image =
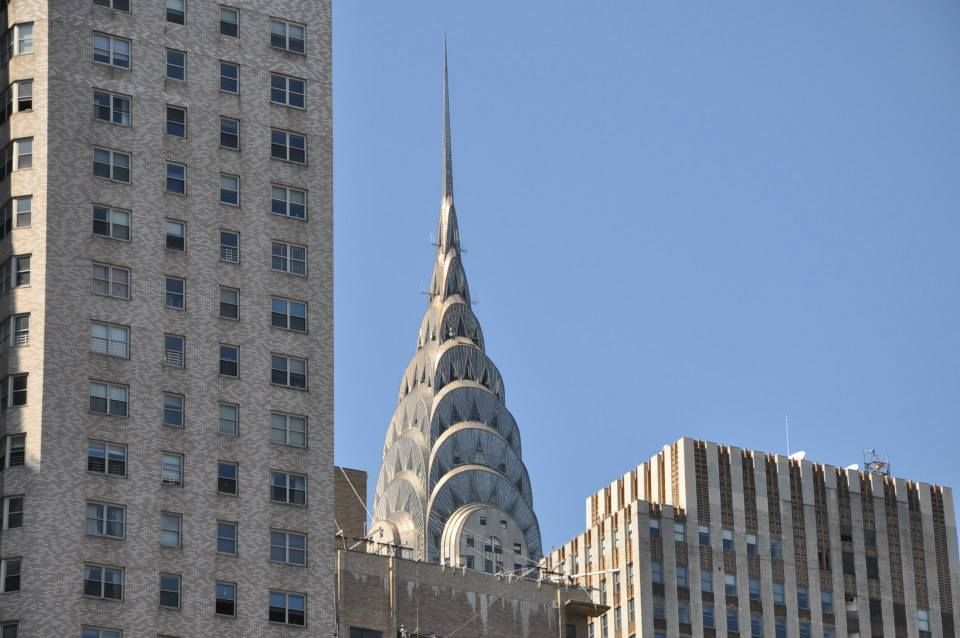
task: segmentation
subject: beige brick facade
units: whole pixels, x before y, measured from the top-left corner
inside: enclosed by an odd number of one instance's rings
[[[131,12],[115,11],[91,0],[10,0],[6,25],[33,23],[33,53],[14,56],[1,72],[3,86],[27,77],[33,80],[33,111],[16,113],[0,129],[4,140],[33,136],[33,165],[0,181],[1,197],[33,195],[32,224],[15,228],[0,244],[1,256],[31,254],[31,281],[0,298],[1,315],[30,313],[29,345],[4,349],[0,362],[4,372],[28,374],[27,404],[3,412],[0,435],[26,434],[26,463],[0,472],[2,495],[24,495],[24,525],[0,534],[0,558],[22,558],[21,591],[0,594],[0,622],[19,621],[21,637],[80,637],[83,625],[122,630],[124,638],[171,636],[327,636],[333,633],[332,228],[331,9],[329,0],[228,0],[239,12],[239,38],[219,33],[219,2],[188,0],[185,24],[168,23],[160,0],[130,0]],[[125,575],[122,602],[84,596],[85,562],[120,567]],[[123,505],[126,522],[122,540],[86,534],[86,502]],[[269,591],[306,592],[306,629],[268,622]],[[88,442],[104,441],[127,447],[125,477],[87,472]],[[129,358],[91,353],[91,324],[94,320],[129,327]],[[128,387],[128,417],[106,416],[88,409],[91,380]],[[271,528],[307,533],[306,568],[270,560]],[[129,300],[92,294],[93,262],[122,266],[131,272]],[[130,211],[130,241],[110,239],[91,233],[94,203]],[[277,353],[308,360],[307,391],[271,384],[271,355]],[[92,175],[95,146],[131,154],[130,183],[113,182]],[[306,507],[271,502],[271,474],[278,470],[307,476]],[[306,166],[271,159],[271,128],[303,133],[307,139]],[[307,221],[271,214],[271,183],[307,190]],[[307,417],[307,447],[271,442],[271,416],[274,411]],[[94,118],[95,88],[132,97],[129,127]],[[129,69],[93,63],[95,31],[131,41]],[[308,304],[306,334],[272,327],[271,300],[273,296]],[[271,72],[307,79],[305,110],[271,103]],[[306,25],[305,56],[271,47],[271,17]],[[307,277],[272,270],[273,240],[307,246]],[[182,576],[180,609],[159,606],[159,572]],[[214,594],[217,581],[236,584],[236,617],[215,615]],[[161,547],[161,511],[181,515],[181,546]],[[187,165],[186,196],[165,192],[165,161]],[[164,452],[184,455],[182,485],[161,483],[161,462]],[[187,108],[186,139],[165,135],[166,104]],[[239,374],[235,379],[217,373],[220,343],[239,346]],[[218,520],[238,523],[237,555],[217,553]],[[238,464],[238,496],[218,493],[218,460]],[[164,79],[167,48],[187,52],[186,82]],[[165,275],[186,280],[185,310],[165,308]],[[219,146],[219,116],[240,120],[240,151]],[[240,207],[219,203],[220,173],[240,176]],[[164,334],[185,336],[184,368],[164,363]],[[184,397],[183,427],[164,426],[164,392]],[[220,286],[240,290],[239,321],[220,317]],[[220,60],[240,65],[239,94],[219,91]],[[220,402],[239,406],[239,436],[218,432]],[[186,222],[186,251],[165,248],[165,220]],[[239,263],[221,260],[219,230],[240,234]]]

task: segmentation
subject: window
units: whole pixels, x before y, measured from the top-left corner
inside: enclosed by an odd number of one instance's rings
[[[301,109],[305,108],[305,90],[306,80],[276,73],[271,73],[271,85],[270,100],[274,103]]]
[[[183,395],[166,393],[163,396],[163,424],[166,426],[182,428],[184,425],[184,410],[185,399]]]
[[[186,0],[166,0],[166,21],[168,22],[182,25],[185,24],[186,14]]]
[[[32,217],[32,196],[22,196],[13,199],[16,218],[16,227],[27,227],[31,225]]]
[[[715,628],[714,611],[714,605],[705,603],[703,605],[703,627],[706,629],[711,629]]]
[[[175,547],[180,547],[181,543],[182,521],[182,515],[175,513],[162,512],[160,518],[160,543],[162,546]]]
[[[736,608],[727,608],[727,629],[728,633],[739,633],[739,610]]]
[[[8,622],[0,623],[0,638],[17,638],[18,632],[18,622]],[[85,634],[82,638],[88,638]],[[120,638],[118,635],[116,638]]]
[[[187,56],[186,52],[173,49],[166,49],[166,78],[177,81],[185,81],[187,72]]]
[[[806,621],[801,621],[799,625],[799,638],[811,638],[812,634],[811,629],[811,623]]]
[[[689,601],[685,600],[679,600],[677,604],[678,604],[678,620],[681,625],[685,624],[689,625],[691,622],[690,612]]]
[[[723,551],[733,551],[734,549],[733,531],[728,529],[722,529],[722,543]]]
[[[725,595],[729,597],[736,597],[737,595],[736,574],[725,574],[724,582],[725,586]]]
[[[751,615],[751,636],[754,638],[762,638],[763,634],[763,624],[761,615],[756,613]]]
[[[220,298],[219,301],[219,316],[222,318],[237,320],[239,319],[239,289],[220,286],[219,291]]]
[[[31,255],[19,255],[11,258],[10,263],[10,274],[11,276],[10,287],[13,288],[30,285],[30,261]]]
[[[107,34],[95,32],[93,37],[94,41],[93,62],[99,63],[125,69],[129,69],[131,65],[131,44],[129,40]]]
[[[90,346],[91,352],[122,358],[127,358],[129,354],[129,327],[93,322],[91,326],[90,337]]]
[[[686,538],[685,533],[685,526],[683,522],[674,522],[674,541],[680,543],[685,542]]]
[[[746,534],[746,540],[747,556],[757,556],[758,554],[757,536],[753,534]]]
[[[220,6],[220,34],[233,37],[239,37],[239,11],[231,7]]]
[[[274,530],[271,530],[271,539],[270,560],[294,565],[305,566],[307,549],[306,540],[306,535],[298,533]]]
[[[710,546],[710,534],[708,526],[700,525],[698,528],[699,545]]]
[[[239,413],[239,408],[237,404],[219,403],[219,414],[218,431],[223,434],[234,436],[238,435]]]
[[[232,231],[224,230],[220,230],[219,234],[220,238],[220,260],[231,263],[239,263],[240,259],[240,246],[239,248],[240,238],[239,233]]]
[[[16,25],[16,53],[21,55],[31,53],[33,52],[33,23],[25,23],[23,24]]]
[[[785,605],[785,588],[784,583],[780,582],[773,582],[773,599],[775,604],[781,605]]]
[[[805,610],[810,608],[809,601],[809,593],[807,587],[798,585],[797,590],[797,604],[799,609],[803,609]]]
[[[181,368],[185,366],[186,338],[179,335],[163,335],[163,363],[174,368]]]
[[[89,385],[89,407],[91,411],[111,416],[126,417],[128,412],[128,387],[109,383],[91,381]]]
[[[349,638],[383,638],[383,634],[379,631],[360,628],[355,627],[351,627]],[[576,638],[575,633],[576,626],[572,625],[567,625],[567,631],[566,638]],[[573,634],[570,633],[570,628],[573,627]]]
[[[0,458],[0,469],[22,466],[25,464],[25,434],[12,434],[0,439],[0,454],[3,454]]]
[[[220,493],[233,495],[237,495],[238,491],[238,464],[232,462],[218,461],[218,478],[217,489]]]
[[[274,241],[272,244],[272,269],[283,272],[299,275],[306,275],[307,271],[307,256],[306,247],[298,245]]]
[[[121,600],[123,596],[123,588],[124,574],[121,568],[87,563],[84,567],[84,595],[99,598]]]
[[[274,129],[271,130],[271,157],[279,160],[301,164],[306,164],[306,139],[305,135]]]
[[[664,620],[666,616],[665,613],[665,602],[663,596],[653,596],[653,616],[655,620]],[[603,633],[606,635],[606,632]]]
[[[0,593],[15,592],[20,590],[21,558],[5,558],[0,560]]]
[[[126,446],[98,441],[89,441],[88,446],[87,470],[91,472],[116,476],[125,476],[127,452]]]
[[[94,0],[95,5],[106,7],[117,11],[130,12],[130,0]],[[85,635],[83,638],[87,638]]]
[[[786,623],[785,618],[779,617],[774,618],[775,632],[775,638],[787,638]]]
[[[654,583],[662,583],[664,582],[662,562],[658,560],[653,560],[650,562],[651,576],[651,581]]]
[[[917,616],[918,630],[922,632],[931,632],[930,615],[928,609],[918,609]]]
[[[823,638],[836,638],[836,632],[834,627],[828,626],[823,626]]]
[[[825,614],[833,614],[833,597],[831,591],[821,591],[821,600],[822,612]]]
[[[307,361],[304,359],[274,354],[276,355],[272,355],[271,372],[271,383],[297,389],[307,389]]]
[[[306,220],[307,211],[306,198],[306,191],[280,185],[273,184],[272,187],[271,210],[273,214],[281,215],[300,220]]]
[[[0,529],[5,530],[13,529],[23,527],[24,498],[21,494],[15,496],[8,496],[3,498],[2,511],[0,515],[2,515],[2,525],[0,525]],[[0,634],[0,638],[2,638],[2,634]]]
[[[169,220],[165,222],[165,248],[181,252],[185,250],[186,223],[182,222]]]
[[[713,592],[713,572],[707,569],[701,569],[701,591],[710,593]]]
[[[93,233],[98,236],[125,241],[130,239],[130,212],[101,205],[93,204]]]
[[[271,590],[269,593],[269,621],[302,626],[306,624],[305,612],[306,594],[281,592]]]
[[[217,552],[222,554],[237,555],[238,533],[238,526],[237,522],[217,521]]]
[[[27,169],[32,167],[32,163],[33,137],[14,140],[14,159],[13,170]]]
[[[660,519],[649,519],[649,535],[651,539],[656,538],[660,538]]]
[[[32,111],[33,101],[33,79],[15,81],[14,85],[16,90],[16,112]]]
[[[0,320],[0,350],[12,347],[21,347],[29,344],[29,322],[30,316],[28,312],[27,314],[16,315]]]
[[[159,576],[159,588],[160,596],[159,603],[161,607],[174,608],[180,608],[181,579],[180,575],[165,573],[161,572]]]
[[[775,539],[771,538],[770,543],[770,550],[772,559],[782,560],[783,556],[782,547],[782,539]]]
[[[81,638],[122,638],[122,630],[108,629],[96,627],[86,627],[82,627]],[[118,2],[120,0],[114,0]]]
[[[240,178],[238,175],[224,174],[220,174],[220,192],[219,199],[221,203],[233,206],[240,206]]]
[[[124,538],[125,518],[125,509],[122,505],[91,502],[86,503],[86,534],[96,536],[119,539]]]
[[[307,307],[305,303],[276,298],[272,298],[271,311],[271,318],[272,326],[283,329],[301,332],[306,332],[307,328]]]
[[[166,134],[174,137],[187,138],[187,112],[186,108],[170,105],[166,105]]]
[[[238,370],[239,348],[228,344],[220,344],[219,349],[219,374],[231,377],[239,377]]]
[[[284,49],[291,52],[298,53],[305,53],[305,26],[300,24],[278,19],[271,19],[271,46],[275,48]]]
[[[162,458],[161,477],[163,485],[168,485],[182,487],[183,483],[183,476],[184,458],[182,454],[170,453],[163,453]]]
[[[306,489],[306,476],[302,475],[277,471],[272,472],[271,493],[271,500],[288,504],[301,505],[305,505]]]
[[[186,194],[187,169],[186,165],[172,162],[166,162],[166,191],[171,193],[183,195]]]
[[[239,93],[239,66],[233,62],[220,61],[219,86],[220,90],[224,92],[235,94]]]
[[[96,119],[120,125],[129,126],[131,113],[131,98],[130,96],[99,90],[94,90],[94,115]]]
[[[677,587],[681,587],[685,588],[689,587],[688,578],[688,571],[687,566],[683,565],[676,565],[676,575]]]
[[[215,613],[219,615],[236,616],[236,584],[221,582],[216,582],[215,589]]]
[[[760,579],[751,577],[749,580],[749,596],[750,600],[755,601],[761,600]]]
[[[179,310],[184,310],[185,306],[185,280],[173,277],[165,277],[165,306],[172,309]]]
[[[94,148],[93,153],[93,172],[94,176],[118,182],[129,183],[131,175],[130,171],[131,161],[130,154],[122,152],[99,148]]]
[[[220,145],[226,148],[236,150],[240,150],[240,121],[235,119],[220,116]]]

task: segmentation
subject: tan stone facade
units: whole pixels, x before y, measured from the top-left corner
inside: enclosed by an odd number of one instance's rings
[[[590,637],[761,636],[765,638],[904,637],[955,637],[960,587],[955,516],[950,488],[683,438],[587,499],[586,532],[547,556],[546,567],[592,589],[595,599],[610,606],[611,610],[593,622]]]
[[[0,594],[0,623],[18,623],[20,637],[82,636],[83,627],[102,636],[142,637],[331,635],[333,631],[332,234],[331,11],[329,0],[228,0],[238,16],[237,37],[221,28],[220,2],[187,0],[184,24],[169,20],[160,0],[10,0],[5,10],[6,26],[32,24],[32,51],[16,52],[2,69],[0,85],[32,79],[32,108],[12,114],[0,127],[3,142],[32,136],[32,167],[16,167],[0,184],[1,198],[32,196],[32,220],[8,231],[0,242],[0,261],[30,254],[30,282],[0,293],[0,318],[29,313],[29,341],[15,348],[6,343],[0,358],[1,376],[28,374],[24,405],[9,405],[0,418],[0,435],[7,444],[25,433],[25,462],[0,471],[3,497],[23,496],[22,525],[0,531],[0,559],[21,561],[19,590]],[[305,80],[305,109],[272,102],[271,75]],[[272,159],[273,130],[305,135],[305,163]],[[306,217],[276,213],[274,184],[306,194]],[[271,592],[304,596],[306,630],[292,623],[300,599],[284,597],[285,622],[270,621]],[[303,560],[289,536],[291,560],[275,560],[273,529],[307,537]],[[106,578],[122,577],[122,589],[116,598],[92,595],[91,574]],[[186,167],[184,195],[168,191],[167,161]],[[95,148],[119,153],[108,177],[95,176]],[[178,605],[162,605],[161,573],[179,579]],[[168,105],[186,110],[184,137],[168,134]],[[126,121],[118,102],[96,112],[95,92],[130,99]],[[116,226],[94,228],[94,206],[119,212]],[[94,457],[104,444],[125,457],[110,470]],[[239,206],[221,193],[222,176],[239,178]],[[292,263],[300,252],[278,255],[274,243],[305,247],[303,274]],[[239,150],[221,126],[221,117],[239,123]],[[167,277],[184,281],[182,310],[174,288],[171,301]],[[186,54],[184,80],[167,79],[179,62],[178,52]],[[169,232],[168,222],[185,225],[183,247]],[[215,597],[234,588],[233,615]],[[237,92],[233,91],[223,61],[239,69]],[[103,340],[96,325],[117,328],[117,341]],[[288,25],[281,42],[270,39],[279,18]],[[287,302],[287,325],[277,315],[273,299]],[[104,533],[106,510],[123,523]],[[236,524],[233,551],[226,530],[219,523]],[[307,308],[303,325],[294,322],[294,308]],[[289,477],[291,489],[276,489],[277,476]],[[305,28],[304,53],[297,51],[301,24]],[[101,387],[114,399],[101,409]],[[301,476],[306,487],[304,499],[295,494]],[[128,179],[122,173],[123,156],[130,157]],[[293,378],[304,361],[307,379]]]
[[[402,628],[410,635],[465,638],[495,637],[512,638],[582,638],[586,635],[587,619],[606,608],[594,605],[586,592],[579,588],[533,579],[517,578],[510,575],[497,576],[467,569],[446,567],[426,562],[399,559],[378,554],[339,550],[337,554],[337,584],[338,620],[341,636],[359,638],[394,638]]]

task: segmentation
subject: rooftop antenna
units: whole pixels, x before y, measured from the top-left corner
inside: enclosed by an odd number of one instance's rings
[[[891,465],[889,459],[881,456],[875,448],[864,450],[863,455],[864,460],[863,467],[865,472],[876,474],[883,476],[891,476]]]
[[[787,456],[789,457],[791,453],[790,447],[789,424],[789,420],[788,415],[785,415],[785,428],[786,438]]]

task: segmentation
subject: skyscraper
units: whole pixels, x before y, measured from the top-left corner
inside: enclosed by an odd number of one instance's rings
[[[6,77],[0,111],[3,156],[0,258],[0,437],[3,520],[0,535],[0,635],[108,638],[151,636],[285,635],[288,628],[306,625],[314,636],[332,633],[332,375],[331,18],[329,1],[185,0],[4,0],[1,8],[5,32],[0,61]]]
[[[416,351],[402,376],[397,405],[387,431],[376,494],[370,540],[408,548],[404,556],[492,572],[526,570],[541,557],[541,540],[529,477],[521,456],[521,442],[517,424],[505,405],[504,383],[498,370],[485,353],[482,330],[473,311],[461,254],[459,232],[453,196],[453,177],[448,78],[445,51],[443,78],[442,194],[436,256],[429,292],[429,303],[420,328]]]

